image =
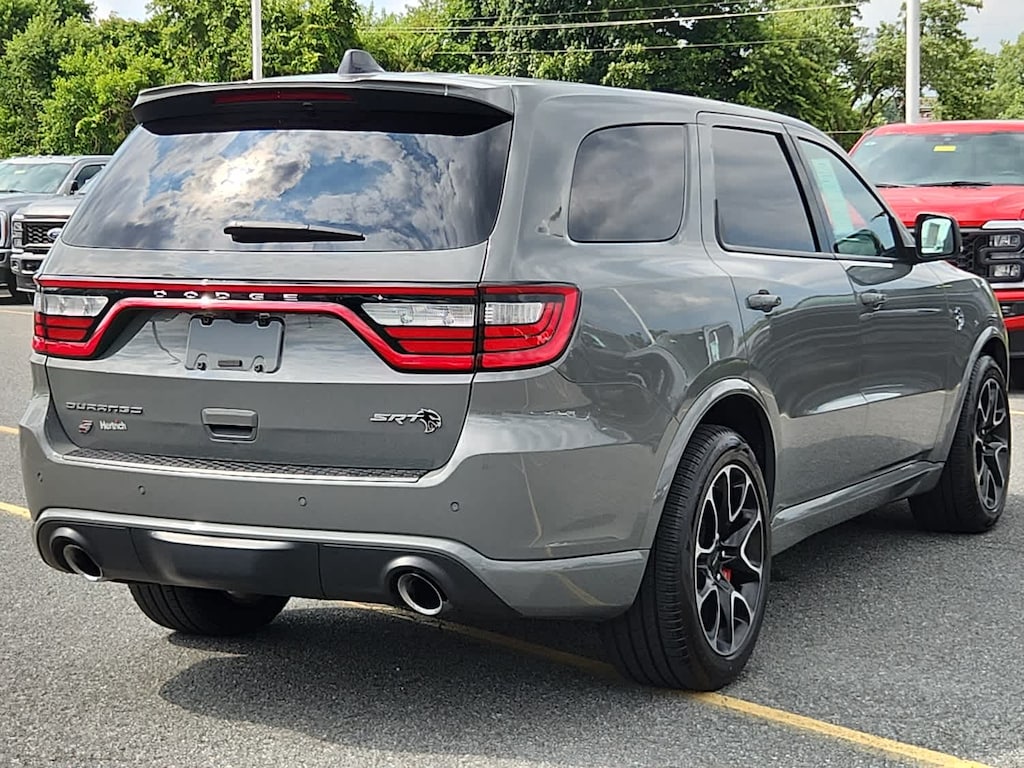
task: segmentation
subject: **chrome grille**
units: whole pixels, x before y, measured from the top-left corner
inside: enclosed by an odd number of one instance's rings
[[[47,234],[51,229],[63,227],[67,220],[47,221],[25,220],[23,224],[22,246],[25,251],[40,254],[46,254],[53,244]]]

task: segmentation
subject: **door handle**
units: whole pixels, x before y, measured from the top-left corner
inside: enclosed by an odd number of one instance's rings
[[[783,299],[780,296],[769,293],[763,289],[755,294],[749,295],[746,300],[748,308],[761,311],[768,313],[781,304]]]
[[[885,302],[887,298],[884,293],[876,291],[866,291],[859,294],[859,297],[862,304],[876,309],[882,306]]]
[[[258,418],[256,412],[250,410],[215,408],[203,408],[202,413],[202,421],[207,430],[210,437],[215,440],[242,441],[254,441],[258,422]]]

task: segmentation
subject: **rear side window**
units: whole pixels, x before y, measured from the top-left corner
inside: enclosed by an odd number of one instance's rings
[[[779,137],[773,134],[749,130],[728,128],[714,128],[712,138],[719,238],[724,246],[796,252],[814,252],[818,250],[813,236],[806,205]]]
[[[573,173],[568,216],[568,236],[578,242],[651,242],[671,239],[679,229],[683,213],[684,131],[683,126],[663,125],[635,125],[603,129],[588,135],[579,146]]]
[[[121,249],[214,251],[427,251],[460,248],[480,243],[489,237],[498,212],[509,148],[511,125],[508,121],[447,133],[414,115],[397,127],[394,120],[377,128],[370,117],[343,128],[331,123],[282,127],[241,125],[234,129],[149,125],[137,127],[93,186],[79,213],[63,231],[64,241],[77,246]],[[238,241],[223,230],[236,222],[339,229],[358,234],[362,239],[322,242],[268,242]]]

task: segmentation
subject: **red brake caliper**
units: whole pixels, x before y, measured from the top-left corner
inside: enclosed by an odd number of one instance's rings
[[[732,575],[732,569],[724,566],[721,570],[723,576],[725,580],[731,583]]]

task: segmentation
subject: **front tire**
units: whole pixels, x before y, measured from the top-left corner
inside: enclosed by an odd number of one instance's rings
[[[910,506],[916,522],[926,530],[959,533],[980,533],[991,529],[1001,516],[1006,503],[1010,472],[1011,426],[1005,377],[1001,368],[993,358],[985,355],[975,363],[951,448],[937,486],[931,491],[910,499]]]
[[[621,673],[647,686],[714,691],[733,681],[747,664],[762,625],[769,583],[770,557],[768,516],[769,504],[762,472],[750,447],[738,433],[720,426],[702,426],[696,431],[682,459],[669,493],[637,599],[626,613],[603,624],[602,630],[609,655]]]
[[[237,596],[230,592],[144,583],[130,583],[129,587],[132,597],[145,615],[157,624],[185,634],[208,636],[229,636],[253,632],[271,623],[284,608],[290,598],[275,596]]]
[[[30,303],[33,296],[17,289],[17,278],[12,272],[7,271],[5,283],[11,297],[12,302],[16,304],[23,304]]]

